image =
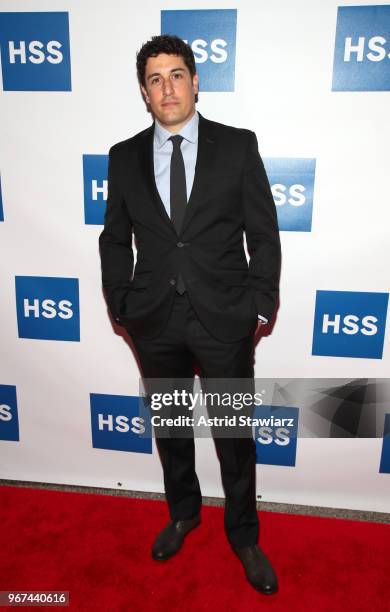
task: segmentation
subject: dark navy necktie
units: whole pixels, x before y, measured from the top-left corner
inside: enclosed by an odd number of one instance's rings
[[[184,161],[181,150],[181,145],[183,138],[181,135],[177,135],[170,137],[173,145],[173,149],[171,158],[170,175],[170,214],[172,222],[178,235],[180,233],[187,203],[186,182]]]
[[[185,170],[183,156],[181,150],[181,145],[183,138],[181,135],[170,136],[173,146],[170,170],[170,216],[178,236],[181,231],[187,203],[187,196]],[[184,293],[185,289],[184,283],[180,273],[178,276],[176,289],[180,294]]]

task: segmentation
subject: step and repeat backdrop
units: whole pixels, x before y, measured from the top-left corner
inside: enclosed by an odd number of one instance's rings
[[[0,394],[0,478],[148,491],[163,491],[162,471],[154,439],[144,437],[138,415],[139,371],[129,337],[110,320],[101,286],[98,238],[102,230],[107,193],[107,156],[110,146],[146,128],[152,120],[143,102],[136,79],[135,56],[140,46],[154,34],[173,33],[188,41],[194,51],[200,80],[198,109],[206,118],[255,131],[277,206],[283,253],[280,305],[276,319],[256,345],[256,378],[277,381],[278,391],[266,407],[270,419],[254,431],[257,448],[257,492],[260,500],[384,511],[390,511],[390,400],[387,392],[390,369],[389,332],[386,328],[389,285],[389,178],[390,4],[328,0],[276,0],[272,3],[159,1],[47,0],[0,0],[1,91],[0,188],[1,349]],[[224,496],[213,439],[196,439],[198,472],[204,495]],[[311,380],[316,401],[300,403],[296,381]],[[315,414],[317,427],[307,427],[305,436],[296,436],[297,427],[309,416]],[[276,420],[280,405],[287,420]]]

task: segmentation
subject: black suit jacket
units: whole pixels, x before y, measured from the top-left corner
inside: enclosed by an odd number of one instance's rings
[[[168,320],[174,297],[176,277],[181,273],[194,309],[202,323],[213,336],[225,342],[235,341],[254,333],[258,314],[271,318],[277,300],[280,262],[280,243],[275,206],[254,133],[207,120],[199,114],[198,152],[193,186],[187,206],[181,232],[177,234],[157,190],[153,165],[153,146],[154,124],[131,138],[114,145],[109,152],[108,192],[104,228],[99,239],[102,269],[102,280],[109,308],[114,318],[136,336],[153,337],[160,333]],[[132,247],[132,232],[137,246],[137,262],[133,273],[134,259]],[[244,230],[250,259],[248,267],[243,244]]]

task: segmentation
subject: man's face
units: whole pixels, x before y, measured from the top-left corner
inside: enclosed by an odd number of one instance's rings
[[[198,74],[191,77],[190,73],[181,56],[162,53],[157,56],[148,58],[145,71],[145,87],[141,86],[142,92],[154,115],[163,127],[173,133],[178,132],[185,123],[191,118],[195,111],[195,96],[198,92]]]

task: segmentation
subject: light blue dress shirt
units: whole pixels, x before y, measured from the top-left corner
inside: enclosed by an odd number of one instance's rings
[[[168,215],[170,218],[170,167],[173,144],[169,139],[173,134],[161,126],[156,118],[155,122],[154,143],[154,171],[157,188]],[[183,137],[181,147],[185,168],[187,195],[187,203],[190,197],[194,179],[198,145],[198,129],[199,117],[197,111],[178,133]]]
[[[155,118],[155,125],[153,147],[154,169],[155,179],[157,188],[168,215],[170,218],[170,167],[173,144],[169,139],[173,134],[167,130]],[[198,132],[199,116],[196,110],[194,114],[191,118],[177,133],[184,137],[181,146],[185,169],[187,197],[187,202],[189,200],[194,180],[198,146]],[[267,323],[267,319],[261,315],[257,316],[262,322]]]

